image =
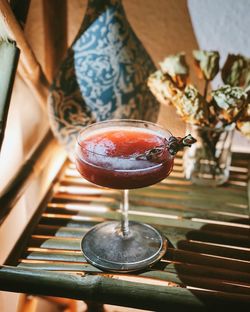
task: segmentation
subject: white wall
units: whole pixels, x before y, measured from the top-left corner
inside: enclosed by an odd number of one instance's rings
[[[193,26],[199,44],[202,49],[214,50],[218,50],[222,57],[223,62],[228,52],[233,53],[242,53],[250,57],[250,38],[249,34],[250,26],[250,1],[248,0],[188,0],[188,5]]]
[[[223,65],[228,53],[238,54],[242,54],[250,58],[250,37],[249,33],[250,27],[250,0],[188,0],[188,5],[191,19],[196,37],[200,48],[206,50],[216,50],[220,52],[221,58],[221,65]],[[250,141],[245,138],[237,132],[234,137],[233,148],[245,151],[250,152]],[[218,76],[212,87],[217,87],[221,82]]]

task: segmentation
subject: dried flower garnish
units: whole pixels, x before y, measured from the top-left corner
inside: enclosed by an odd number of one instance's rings
[[[166,146],[164,143],[163,145],[157,146],[144,152],[144,153],[137,155],[136,158],[138,160],[147,160],[155,162],[161,162],[164,155],[164,152],[166,148]]]
[[[184,138],[171,136],[168,140],[166,139],[164,140],[164,144],[160,145],[148,150],[145,152],[136,156],[137,161],[138,160],[147,160],[155,162],[160,162],[163,160],[166,149],[168,150],[170,154],[174,156],[178,151],[182,150],[186,147],[191,147],[196,141],[195,137],[194,139],[191,134],[188,135],[184,137],[182,137]]]
[[[184,149],[186,147],[191,147],[196,141],[196,139],[191,136],[193,135],[189,134],[188,135],[182,138],[178,137],[171,136],[168,141],[168,149],[171,155],[176,155],[177,152]]]

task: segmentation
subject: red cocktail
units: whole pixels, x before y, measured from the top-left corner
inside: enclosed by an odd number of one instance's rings
[[[78,170],[84,178],[98,185],[111,188],[120,189],[128,189],[139,188],[154,184],[162,180],[171,172],[173,164],[173,156],[169,153],[165,136],[162,134],[146,128],[144,129],[133,126],[119,126],[115,127],[110,127],[96,130],[88,133],[84,132],[79,138],[77,149],[76,165]],[[147,153],[156,147],[161,147],[161,152],[151,159],[146,157]]]
[[[86,259],[92,264],[102,269],[119,272],[125,272],[143,269],[160,259],[166,251],[167,245],[166,239],[155,229],[149,225],[136,222],[128,221],[128,189],[144,187],[158,182],[167,177],[172,170],[174,157],[168,140],[174,139],[168,131],[152,123],[135,120],[111,120],[94,124],[81,131],[77,138],[76,151],[76,166],[82,176],[91,182],[101,186],[124,190],[124,195],[121,207],[121,222],[115,221],[110,221],[99,224],[90,230],[84,237],[82,241],[82,249]]]

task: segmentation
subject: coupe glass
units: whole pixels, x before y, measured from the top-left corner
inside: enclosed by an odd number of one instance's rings
[[[76,166],[81,175],[89,181],[100,186],[122,190],[123,198],[121,205],[121,221],[110,221],[99,224],[91,229],[84,237],[81,244],[84,255],[88,262],[101,269],[116,272],[126,272],[140,270],[158,261],[165,254],[167,247],[167,241],[156,229],[149,225],[128,220],[129,200],[128,189],[140,188],[155,184],[168,176],[172,170],[174,157],[168,151],[168,139],[172,136],[170,132],[155,124],[145,121],[124,119],[122,120],[110,120],[93,124],[83,129],[78,135],[75,153],[76,157]]]

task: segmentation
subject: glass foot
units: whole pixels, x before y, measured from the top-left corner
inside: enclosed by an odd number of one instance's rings
[[[141,270],[148,267],[160,259],[165,254],[167,247],[167,240],[155,229],[148,225],[135,222],[129,222],[129,234],[124,237],[121,231],[121,222],[112,221],[99,224],[90,230],[83,238],[81,245],[83,253],[89,263],[101,269],[114,272],[127,272]]]

